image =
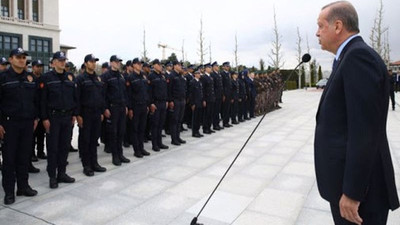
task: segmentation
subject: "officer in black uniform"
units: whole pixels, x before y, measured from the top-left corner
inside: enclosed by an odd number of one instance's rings
[[[140,158],[151,154],[144,149],[144,143],[145,133],[147,118],[149,100],[148,89],[148,80],[143,76],[141,72],[142,68],[142,63],[138,58],[132,59],[133,72],[128,78],[127,82],[128,86],[128,90],[129,101],[128,105],[129,109],[129,117],[132,121],[132,137],[131,139],[133,144],[134,156]]]
[[[28,74],[25,70],[27,53],[22,48],[18,48],[11,51],[9,58],[10,68],[0,74],[0,139],[4,139],[3,156],[2,183],[5,194],[4,199],[4,204],[8,205],[15,202],[15,181],[17,181],[17,196],[33,196],[37,195],[37,191],[32,189],[28,183],[28,166],[30,161],[33,132],[37,124],[38,110],[38,86],[33,76]]]
[[[79,128],[79,139],[81,144],[80,148],[81,157],[83,168],[83,173],[87,176],[93,176],[95,172],[105,172],[107,169],[99,165],[97,157],[97,141],[100,135],[102,115],[105,109],[104,85],[99,76],[95,73],[96,63],[99,59],[90,54],[85,56],[84,61],[86,68],[85,72],[77,77],[78,106],[78,113],[77,120]]]
[[[34,132],[32,144],[32,158],[47,159],[47,157],[45,153],[44,152],[44,148],[45,130],[40,120]],[[42,77],[43,67],[44,65],[41,60],[36,60],[32,62],[32,74],[35,79],[36,79],[37,83],[40,83],[41,75]],[[37,145],[37,155],[35,152],[35,148]]]
[[[232,124],[238,124],[238,118],[237,120],[238,114],[238,110],[239,110],[238,106],[239,96],[240,89],[238,79],[238,74],[236,71],[232,71],[234,72],[231,72],[231,84],[232,82],[231,89],[231,103],[230,112],[231,120]]]
[[[53,56],[53,62],[54,70],[44,74],[40,84],[41,92],[41,108],[40,112],[44,127],[46,131],[46,142],[48,157],[47,171],[50,178],[49,183],[50,188],[57,188],[59,182],[70,183],[75,182],[75,179],[67,175],[66,172],[67,161],[70,145],[72,130],[72,124],[75,124],[77,112],[76,86],[74,76],[65,72],[65,67],[67,58],[63,52],[58,51]]]
[[[133,123],[131,118],[127,117],[126,120],[126,126],[124,138],[123,145],[125,147],[130,147],[131,144],[132,146],[132,135],[133,137],[132,130],[132,125]],[[131,75],[133,71],[133,67],[132,62],[131,60],[128,60],[125,65],[125,69],[126,68],[123,73],[123,76],[125,80],[128,80]]]
[[[5,57],[1,57],[0,60],[0,73],[8,69],[8,65],[10,64]],[[3,146],[3,140],[0,139],[0,153],[1,153]],[[2,169],[2,165],[1,156],[0,157],[0,170]]]
[[[246,103],[247,99],[246,90],[246,83],[244,79],[247,74],[247,70],[241,72],[238,79],[239,87],[239,94],[238,105],[239,103],[238,109],[239,107],[238,116],[238,122],[244,122],[247,116],[246,115]]]
[[[206,105],[204,109],[203,110],[204,115],[203,118],[203,133],[208,134],[214,133],[216,131],[211,130],[212,121],[213,121],[214,112],[215,98],[214,85],[214,81],[210,74],[212,71],[212,67],[210,63],[204,65],[205,69],[205,73],[200,79],[202,83],[203,89],[203,98],[206,103]]]
[[[203,88],[200,79],[201,76],[199,71],[194,72],[194,79],[191,80],[189,87],[189,102],[191,106],[192,114],[192,136],[198,138],[205,136],[201,134],[200,135],[199,129],[200,131],[200,125],[203,107],[206,107],[206,101],[204,101],[203,96]]]
[[[222,77],[219,72],[219,66],[217,62],[216,61],[210,66],[212,66],[212,70],[211,77],[213,78],[214,82],[214,90],[216,99],[214,107],[213,125],[213,129],[215,130],[219,130],[224,129],[223,126],[220,126],[221,116],[220,118],[222,104],[223,88],[223,84]]]
[[[104,83],[105,93],[105,105],[104,118],[106,121],[105,129],[106,127],[106,149],[109,148],[112,154],[112,163],[117,166],[119,166],[123,163],[128,163],[131,161],[123,155],[123,151],[122,144],[124,136],[125,128],[126,116],[128,112],[127,104],[128,100],[126,85],[128,84],[122,75],[119,71],[121,64],[122,59],[115,55],[110,56],[110,68],[107,72],[102,75],[102,79]]]
[[[160,61],[156,59],[152,61],[153,69],[148,78],[150,85],[149,84],[150,101],[151,103],[149,109],[151,116],[151,128],[152,148],[155,152],[160,151],[160,149],[166,149],[170,148],[162,143],[162,130],[164,126],[166,115],[168,93],[167,86],[167,81],[164,74],[162,72],[162,67]]]
[[[186,96],[186,79],[181,75],[182,71],[181,63],[177,61],[173,61],[173,69],[170,74],[167,78],[168,88],[168,109],[170,112],[170,121],[169,121],[171,136],[171,144],[178,145],[186,143],[187,142],[180,138],[180,132],[181,124],[183,119],[185,106]]]
[[[173,110],[172,110],[167,107],[167,114],[164,127],[165,127],[165,133],[168,135],[170,135],[170,121],[172,117]],[[167,61],[166,63],[165,61],[165,75],[168,83],[169,79],[167,78],[169,78],[173,69],[173,66],[171,61]]]
[[[233,126],[229,124],[230,115],[231,95],[231,85],[230,68],[230,64],[229,62],[225,62],[221,65],[223,66],[223,70],[221,74],[223,81],[223,88],[222,107],[222,114],[223,126],[228,128],[229,127]]]
[[[6,70],[7,70],[9,64],[10,64],[5,57],[1,57],[0,60],[0,72],[2,72]]]
[[[193,71],[194,73],[194,65],[188,65],[187,70],[186,68],[185,79],[186,77],[187,94],[186,92],[187,99],[185,107],[184,118],[184,123],[186,123],[188,128],[191,129],[192,127],[192,112],[191,105],[188,98],[189,98],[189,89],[190,83],[194,78]],[[185,130],[187,129],[182,129]]]

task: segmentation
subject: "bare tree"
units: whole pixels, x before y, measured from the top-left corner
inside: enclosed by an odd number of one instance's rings
[[[209,44],[209,61],[211,64],[212,60],[212,54],[211,45],[211,41]]]
[[[384,40],[384,48],[383,52],[384,56],[383,59],[386,65],[389,67],[390,61],[390,53],[391,49],[390,51],[389,38],[389,29],[386,33],[385,31]]]
[[[147,54],[146,43],[146,31],[144,27],[143,32],[143,46],[142,59],[143,61],[148,62]]]
[[[234,54],[234,58],[235,66],[238,73],[238,45],[237,36],[237,32],[235,35],[235,45]]]
[[[207,53],[204,42],[205,42],[205,39],[203,29],[203,21],[201,16],[200,20],[200,24],[199,37],[199,45],[198,54],[200,57],[200,64],[204,64],[204,60],[205,56]]]
[[[309,80],[308,78],[309,83],[309,87],[313,86],[312,85],[311,70],[311,63],[313,62],[309,61],[308,64],[308,71],[306,67],[305,71],[306,72],[304,73],[309,75]],[[309,54],[310,52],[310,48],[309,44],[308,35],[306,35],[307,51]]]
[[[265,67],[265,63],[263,59],[260,59],[259,63],[260,67],[260,70],[263,71],[264,71]]]
[[[279,33],[277,24],[275,6],[274,8],[274,12],[273,16],[274,20],[274,27],[273,29],[274,39],[272,42],[272,44],[271,53],[268,55],[271,61],[270,62],[273,66],[275,68],[279,68],[283,67],[284,63],[283,61],[282,63],[282,58],[283,56],[281,52],[281,45],[282,35]]]
[[[299,27],[297,27],[297,43],[296,41],[297,47],[297,55],[298,63],[300,63],[302,59],[302,50],[301,46],[302,38],[300,34]],[[298,75],[298,89],[301,89],[301,76],[300,69],[299,67],[298,71],[296,71]]]
[[[185,55],[184,44],[185,40],[183,38],[182,45],[182,50],[181,48],[182,56],[182,62],[185,62]]]
[[[373,28],[372,26],[370,38],[372,48],[383,58],[384,58],[384,33],[388,31],[388,27],[384,27],[383,24],[383,16],[384,12],[383,8],[383,4],[382,0],[380,0],[380,6],[378,10],[375,18]]]

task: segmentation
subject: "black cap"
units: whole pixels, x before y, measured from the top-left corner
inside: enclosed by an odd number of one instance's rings
[[[195,65],[191,64],[188,66],[188,69],[193,69],[194,70],[195,69]]]
[[[125,65],[126,67],[131,66],[132,66],[132,60],[128,60]]]
[[[89,61],[99,61],[98,57],[97,59],[93,54],[89,54],[85,56],[84,61],[85,63]]]
[[[211,67],[211,65],[212,64],[208,63],[203,66],[205,67]]]
[[[181,65],[181,62],[177,61],[174,61],[172,62],[173,66],[177,65]]]
[[[143,62],[143,67],[150,67],[149,63],[145,62]]]
[[[70,68],[74,67],[74,64],[71,62],[67,62],[66,65],[66,67]]]
[[[231,75],[230,73],[231,77],[233,75],[237,75],[239,74],[235,71],[231,71]]]
[[[40,60],[34,60],[32,63],[32,67],[37,66],[44,66],[43,62]]]
[[[221,65],[226,66],[230,66],[230,63],[229,62],[225,62]]]
[[[112,55],[110,58],[110,62],[117,61],[122,62],[123,60],[116,55]]]
[[[108,62],[104,62],[101,67],[102,68],[108,68],[109,66]]]
[[[194,73],[195,74],[200,74],[200,71],[199,70],[195,70]]]
[[[56,54],[55,52],[52,58],[55,59],[60,60],[58,59],[65,60],[67,59],[65,53],[61,51],[57,51]]]
[[[213,62],[211,65],[212,67],[217,66],[219,66],[217,62],[218,61]]]
[[[160,59],[154,59],[151,63],[152,65],[159,64],[160,66],[161,62],[158,60]]]
[[[0,59],[0,63],[1,65],[5,65],[10,64],[5,57],[1,57]]]
[[[204,65],[200,64],[197,68],[196,70],[204,69]]]
[[[132,60],[132,64],[136,64],[141,63],[139,64],[143,63],[138,59],[140,58],[135,58]]]
[[[86,65],[84,64],[82,64],[81,67],[81,69],[86,69]]]
[[[171,61],[167,61],[165,64],[165,66],[173,66],[173,63]]]
[[[10,57],[11,57],[15,55],[22,55],[29,56],[29,54],[25,52],[22,48],[18,47],[20,48],[14,49],[10,52],[9,58]]]

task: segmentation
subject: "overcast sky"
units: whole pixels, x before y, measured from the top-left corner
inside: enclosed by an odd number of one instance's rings
[[[158,43],[165,44],[176,49],[181,49],[183,44],[186,53],[184,58],[193,63],[197,63],[201,60],[198,54],[199,42],[200,18],[203,17],[203,29],[207,51],[210,44],[212,60],[221,63],[225,61],[234,61],[235,35],[237,33],[239,64],[259,67],[259,61],[262,57],[268,66],[270,61],[268,56],[273,38],[273,7],[276,11],[278,28],[282,38],[282,48],[284,68],[293,68],[297,63],[297,42],[297,26],[303,39],[302,48],[304,54],[307,50],[307,37],[311,55],[326,70],[330,70],[333,54],[321,50],[315,35],[317,27],[316,23],[321,7],[331,2],[327,0],[305,0],[301,1],[289,0],[192,0],[149,0],[143,1],[111,0],[60,0],[60,15],[61,43],[78,48],[69,52],[69,60],[79,66],[86,54],[92,53],[103,62],[108,61],[112,54],[118,54],[124,61],[142,56],[143,50],[143,30],[146,30],[146,46],[147,54],[150,59],[162,58],[162,50],[157,47]],[[390,27],[389,39],[391,50],[391,61],[400,61],[400,5],[398,0],[383,0],[384,8],[384,26]],[[361,34],[366,42],[370,43],[369,38],[374,19],[379,5],[379,0],[352,0],[351,2],[358,12],[360,24]],[[181,52],[167,49],[165,54],[169,56],[174,51],[177,55],[179,60],[183,59]],[[210,55],[204,58],[209,61]]]

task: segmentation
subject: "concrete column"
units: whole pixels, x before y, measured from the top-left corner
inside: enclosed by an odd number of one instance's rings
[[[26,17],[27,20],[32,21],[33,19],[33,5],[32,0],[25,0]]]
[[[12,12],[12,13],[11,17],[18,18],[18,0],[11,0],[11,7],[10,5],[11,9],[10,12]]]

